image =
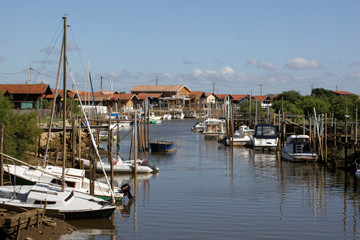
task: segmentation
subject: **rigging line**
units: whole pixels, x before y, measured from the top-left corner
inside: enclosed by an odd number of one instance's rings
[[[40,72],[32,68],[33,71],[38,73],[39,74],[46,76],[50,78],[56,79],[58,78],[45,74]]]
[[[51,48],[44,57],[44,59],[42,60],[39,72],[41,72],[43,69],[48,58],[55,47],[55,43],[57,42],[59,38],[62,34],[61,33],[63,32],[59,32],[58,37],[57,35],[56,41],[54,41],[54,43]],[[35,81],[36,81],[39,75],[39,73],[37,73],[37,75],[35,77]],[[53,39],[52,41],[53,41],[55,37],[55,35]],[[50,45],[52,43],[51,41]]]
[[[76,49],[76,51],[78,55],[80,62],[81,65],[84,73],[85,78],[87,74],[87,73],[80,55],[80,51],[79,50],[78,45],[73,32],[71,28],[70,27],[70,31],[74,41]]]
[[[72,72],[69,65],[67,61],[66,62],[66,63],[69,67],[70,76],[71,76],[73,83],[75,87],[76,92],[78,96],[80,105],[85,118],[86,124],[87,127],[90,135],[91,141],[94,147],[95,151],[96,154],[98,158],[104,174],[107,184],[108,184],[111,195],[113,202],[115,202],[114,195],[114,193],[112,189],[103,165],[103,163],[98,150],[96,142],[90,128],[90,124],[88,120],[87,116],[83,107],[79,92],[78,91]],[[136,164],[136,160],[134,160],[134,164]]]
[[[0,71],[0,74],[9,75],[11,75],[23,73],[29,70],[27,69],[24,70],[19,72],[9,73],[1,73]]]

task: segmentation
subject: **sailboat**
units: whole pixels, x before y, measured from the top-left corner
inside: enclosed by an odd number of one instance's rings
[[[7,206],[21,207],[27,209],[42,208],[46,208],[46,214],[55,214],[55,216],[61,216],[65,218],[65,220],[74,219],[99,218],[108,218],[113,213],[116,208],[116,206],[107,205],[104,201],[96,197],[91,196],[87,194],[76,192],[66,187],[63,192],[59,186],[48,184],[38,183],[33,186],[28,185],[10,186],[4,186],[0,187],[0,203]]]
[[[61,180],[56,180],[55,183],[61,183],[61,188],[50,183],[37,183],[33,186],[24,185],[16,186],[6,186],[0,187],[0,200],[3,204],[13,206],[25,208],[41,208],[46,206],[46,209],[54,211],[64,215],[66,219],[101,217],[109,217],[111,213],[115,210],[116,206],[104,206],[104,201],[96,197],[76,191],[66,186],[66,181],[70,177],[66,178],[66,170],[65,166],[66,158],[66,80],[66,40],[67,18],[63,16],[64,24],[64,36],[62,46],[63,68],[64,85],[63,110],[63,131],[64,135],[63,140],[63,165],[61,169]],[[109,188],[108,188],[113,204],[115,201],[114,193],[111,188],[108,180],[105,174],[105,176]],[[94,146],[96,145],[93,136],[91,135]],[[58,179],[60,174],[55,174]]]

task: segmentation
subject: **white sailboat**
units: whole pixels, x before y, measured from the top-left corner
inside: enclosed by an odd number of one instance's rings
[[[66,220],[71,219],[104,218],[108,218],[113,213],[117,206],[106,205],[106,203],[100,199],[83,193],[73,191],[67,188],[64,191],[58,186],[42,183],[37,183],[36,185],[4,186],[0,187],[0,203],[4,205],[24,208],[28,209],[41,208],[46,208],[46,214],[54,214],[63,216]]]

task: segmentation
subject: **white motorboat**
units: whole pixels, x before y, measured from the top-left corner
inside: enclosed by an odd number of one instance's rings
[[[232,137],[226,139],[226,145],[231,146],[231,145],[238,146],[250,146],[252,143],[253,136],[254,132],[255,131],[249,128],[249,127],[245,125],[240,125],[238,130],[235,131]]]
[[[359,158],[355,160],[356,171],[355,174],[359,179],[360,177],[360,158]]]
[[[114,161],[113,167],[114,173],[132,173],[135,171],[134,160],[126,160],[128,161],[123,160],[119,157],[117,157]],[[159,171],[158,167],[150,165],[147,159],[138,159],[136,169],[137,167],[137,173],[155,173]],[[104,161],[103,165],[104,169],[107,173],[111,171],[111,167],[109,163]],[[90,160],[84,159],[80,159],[84,166],[84,168],[89,168],[90,166]],[[101,164],[96,164],[96,169],[99,173],[103,171],[100,165]]]
[[[41,166],[35,167],[12,165],[9,164],[4,167],[4,171],[10,175],[14,183],[22,185],[33,185],[39,182],[46,183],[61,184],[62,171],[62,167],[56,166],[49,166],[43,167]],[[85,177],[85,170],[78,169],[72,168],[65,168],[65,181],[66,187],[75,191],[87,194],[90,194],[90,179]],[[111,201],[111,193],[108,184],[97,181],[94,181],[94,196],[99,197],[105,200]],[[132,195],[129,193],[130,189],[128,189],[123,186],[120,188],[114,188],[114,197],[116,202],[119,203],[123,200],[125,193],[128,197]],[[125,188],[125,191],[121,190]]]
[[[163,120],[171,120],[172,118],[171,114],[164,114],[163,116]]]
[[[184,114],[182,109],[176,109],[175,111],[174,109],[174,114],[173,118],[176,119],[184,119]]]
[[[205,125],[204,121],[199,121],[201,122],[197,122],[192,128],[192,131],[201,133],[204,132],[205,126]]]
[[[204,133],[204,137],[207,138],[220,139],[224,138],[225,134],[225,120],[221,119],[211,118],[207,118],[204,123],[205,127],[203,133]]]
[[[71,190],[67,187],[63,192],[59,186],[42,183],[38,183],[32,186],[30,185],[4,186],[0,187],[0,203],[4,205],[25,208],[27,209],[42,208],[46,207],[46,214],[54,214],[58,216],[64,216],[65,220],[72,219],[104,218],[108,218],[113,213],[117,206],[106,205],[106,202],[98,198],[82,193]]]
[[[278,142],[278,137],[277,130],[275,126],[271,124],[266,124],[262,123],[255,126],[255,133],[253,136],[252,144],[254,149],[257,150],[274,150],[277,148]]]
[[[292,136],[288,136],[284,145],[281,150],[282,150],[282,158],[286,160],[297,162],[308,161],[316,161],[318,156],[313,151],[311,146],[310,139],[308,135],[290,135]]]

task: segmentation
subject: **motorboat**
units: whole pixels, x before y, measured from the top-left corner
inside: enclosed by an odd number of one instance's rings
[[[176,119],[184,119],[184,115],[185,116],[182,109],[176,109],[175,111],[174,109],[174,114],[173,118]]]
[[[281,150],[282,150],[282,158],[289,161],[299,162],[306,161],[316,161],[318,157],[313,151],[311,146],[310,139],[308,135],[291,135],[286,138],[286,141],[284,145]]]
[[[359,158],[355,160],[356,171],[355,174],[359,179],[360,177],[360,158]]]
[[[191,130],[195,132],[202,133],[203,133],[205,128],[205,124],[204,121],[199,121],[201,122],[198,122],[193,126]]]
[[[205,138],[220,139],[224,138],[225,134],[225,120],[221,119],[211,118],[207,118],[204,123],[205,127],[203,133]]]
[[[234,132],[233,136],[226,139],[226,145],[231,146],[231,145],[236,146],[251,146],[254,132],[255,131],[249,128],[249,127],[245,125],[243,125],[239,126],[239,129]]]
[[[52,214],[56,216],[62,217],[66,220],[73,219],[106,218],[107,218],[113,213],[116,208],[116,206],[107,205],[106,202],[98,198],[66,188],[62,191],[61,187],[54,185],[43,183],[38,183],[34,185],[26,185],[4,186],[0,186],[0,203],[7,206],[25,208],[25,209],[44,208],[46,209],[46,214]]]
[[[254,149],[257,150],[274,150],[277,148],[278,142],[278,136],[276,127],[274,126],[275,125],[262,123],[255,126],[255,132],[253,136],[252,144]]]
[[[49,165],[44,167],[40,166],[36,167],[33,167],[21,165],[15,165],[7,164],[4,168],[4,172],[10,175],[13,182],[17,185],[33,185],[39,182],[57,184],[61,184],[62,171],[62,167]],[[90,179],[85,177],[85,170],[81,169],[69,168],[65,168],[65,181],[66,187],[75,191],[87,194],[90,194]],[[97,181],[94,181],[94,196],[99,197],[107,201],[111,201],[111,196],[110,187],[105,183]],[[117,203],[121,203],[124,198],[125,193],[129,198],[128,192],[122,190],[123,186],[122,188],[116,187],[114,190],[114,198]]]
[[[163,120],[171,120],[172,118],[171,114],[164,114],[163,116]]]
[[[171,152],[176,151],[177,146],[175,142],[168,141],[162,140],[157,140],[159,141],[151,142],[149,143],[151,150],[151,152]]]
[[[114,173],[133,173],[135,170],[134,160],[122,160],[120,156],[117,156],[113,161],[113,169]],[[137,165],[136,167],[137,173],[155,173],[159,171],[159,168],[153,165],[151,165],[147,159],[138,159],[137,161]],[[111,168],[110,163],[104,161],[103,166],[106,173],[111,172]],[[81,160],[79,161],[83,163],[84,168],[89,168],[90,166],[90,160],[86,159],[79,159]],[[96,171],[98,172],[102,172],[103,170],[100,164],[96,164]]]

